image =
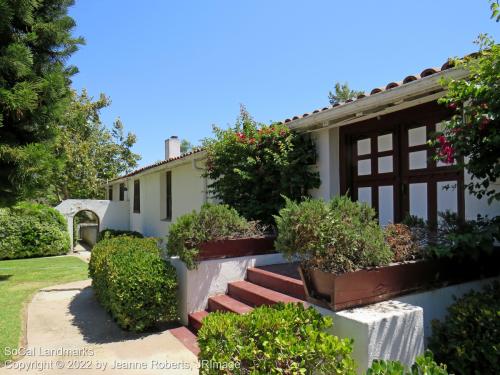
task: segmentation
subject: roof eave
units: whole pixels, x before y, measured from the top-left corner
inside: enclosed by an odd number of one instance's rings
[[[355,116],[369,111],[375,108],[390,105],[428,94],[431,95],[438,91],[445,91],[441,83],[442,78],[449,79],[462,79],[468,75],[467,70],[456,68],[452,68],[402,85],[376,94],[372,95],[335,107],[298,119],[286,123],[291,129],[299,131],[306,130],[312,127],[330,125],[338,121],[342,121],[351,116]]]

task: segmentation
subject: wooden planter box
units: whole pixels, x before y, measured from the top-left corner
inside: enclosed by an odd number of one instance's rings
[[[394,264],[387,266],[356,271],[337,275],[315,269],[309,269],[299,268],[306,292],[307,300],[313,303],[335,311],[374,303],[419,290],[459,283],[486,277],[497,276],[500,272],[499,262],[500,256],[498,250],[494,255],[485,257],[477,262],[459,262],[452,260],[431,261],[423,260]]]
[[[219,259],[237,257],[275,253],[274,244],[275,237],[269,236],[270,237],[256,238],[226,239],[222,240],[211,241],[201,244],[199,249],[198,260],[204,260]]]

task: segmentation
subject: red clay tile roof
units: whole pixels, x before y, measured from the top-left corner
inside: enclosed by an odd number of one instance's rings
[[[424,69],[420,74],[406,76],[402,81],[396,82],[391,82],[386,85],[382,87],[374,88],[368,93],[363,93],[359,95],[354,99],[351,99],[344,102],[338,103],[312,111],[312,112],[294,116],[281,121],[281,124],[286,124],[299,119],[304,118],[312,114],[318,113],[332,108],[342,106],[349,103],[368,96],[372,96],[392,89],[406,84],[432,75],[451,68],[453,67],[451,60],[449,60],[439,68],[437,67]],[[476,53],[469,55],[469,56],[473,56],[477,54]]]
[[[203,148],[199,147],[198,147],[186,153],[180,155],[180,156],[161,161],[142,167],[131,172],[125,175],[121,176],[118,177],[107,182],[111,182],[136,175],[145,171],[165,164],[191,156],[191,155],[199,153],[203,151]]]

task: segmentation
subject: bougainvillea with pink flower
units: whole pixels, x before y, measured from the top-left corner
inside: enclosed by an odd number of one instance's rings
[[[486,36],[482,35],[479,40],[482,49],[477,55],[454,61],[457,68],[463,68],[470,72],[467,78],[458,80],[444,81],[448,94],[439,101],[448,107],[453,114],[450,120],[444,122],[442,130],[431,143],[436,150],[436,158],[448,163],[459,162],[473,178],[467,186],[470,192],[479,198],[487,197],[490,203],[494,200],[500,200],[500,192],[490,185],[500,178],[500,46],[496,44]]]
[[[283,195],[295,201],[309,196],[309,190],[320,186],[319,174],[312,168],[316,161],[316,152],[314,144],[308,136],[300,135],[290,130],[287,126],[280,124],[267,125],[256,122],[242,106],[240,115],[235,125],[227,129],[214,127],[214,137],[203,140],[207,155],[207,176],[210,182],[208,189],[216,198],[233,207],[242,215],[248,219],[261,221],[268,224],[273,223],[273,217],[285,203]]]

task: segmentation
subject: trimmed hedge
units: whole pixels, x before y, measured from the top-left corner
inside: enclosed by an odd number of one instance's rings
[[[441,322],[436,320],[432,322],[433,333],[429,341],[429,347],[434,353],[437,359],[448,364],[450,372],[458,374],[477,375],[500,374],[500,282],[496,281],[488,285],[480,292],[472,291],[464,295],[448,308],[448,316]]]
[[[48,206],[37,204],[24,202],[9,208],[0,208],[0,259],[12,259],[61,255],[67,253],[70,248],[70,241],[65,218],[56,210]]]
[[[102,305],[114,318],[122,328],[137,332],[143,331],[153,326],[159,321],[172,321],[177,320],[177,287],[176,270],[171,264],[161,258],[156,238],[135,238],[123,236],[102,240],[93,248],[89,265],[89,275],[92,279],[92,284],[98,300]]]
[[[139,232],[135,231],[124,230],[104,229],[106,230],[102,230],[99,234],[98,241],[102,240],[116,237],[125,236],[137,238],[144,238],[143,234]]]
[[[352,341],[348,339],[340,339],[325,332],[332,324],[331,318],[322,316],[312,307],[305,309],[302,304],[278,304],[273,306],[262,306],[245,315],[221,312],[212,313],[203,319],[203,324],[198,333],[198,341],[200,348],[199,358],[201,365],[200,374],[211,374],[230,373],[234,375],[245,374],[355,374],[355,365],[351,356],[352,348]]]

